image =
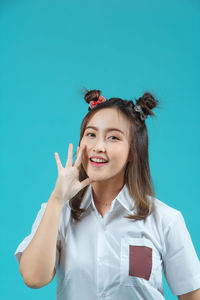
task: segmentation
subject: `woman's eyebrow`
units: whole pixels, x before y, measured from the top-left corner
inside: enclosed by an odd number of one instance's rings
[[[124,135],[125,135],[123,131],[117,128],[106,128],[104,129],[108,132],[113,131],[117,131]],[[98,128],[94,126],[87,126],[85,130],[91,128],[89,129],[93,129],[97,131],[98,131]]]

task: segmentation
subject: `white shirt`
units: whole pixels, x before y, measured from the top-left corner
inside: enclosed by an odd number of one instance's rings
[[[93,300],[97,299],[116,300],[124,299],[129,300],[159,300],[164,299],[164,294],[162,282],[162,272],[163,270],[169,286],[174,295],[184,294],[200,288],[200,263],[196,253],[189,233],[187,229],[181,212],[165,204],[156,198],[154,198],[156,210],[144,220],[134,221],[123,217],[129,214],[134,207],[134,201],[131,197],[126,184],[113,201],[110,210],[102,217],[98,212],[93,201],[91,184],[89,185],[84,197],[81,207],[86,208],[86,212],[82,214],[80,222],[74,221],[70,215],[69,200],[63,207],[58,233],[56,257],[56,275],[57,283],[56,300],[78,300],[82,299]],[[41,208],[32,227],[32,233],[24,239],[17,248],[15,255],[18,262],[20,262],[21,255],[32,239],[38,227],[46,208],[47,203],[42,203]]]

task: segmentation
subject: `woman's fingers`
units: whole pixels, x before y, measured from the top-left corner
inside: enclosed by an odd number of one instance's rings
[[[70,143],[68,149],[68,156],[67,161],[65,167],[70,166],[72,166],[73,158],[73,145],[74,144]]]
[[[78,156],[78,151],[79,153],[80,146],[77,146],[77,149],[76,156]]]
[[[55,152],[55,158],[57,165],[58,170],[60,170],[62,167],[61,160],[60,162],[59,156],[57,152]]]
[[[82,189],[93,182],[95,181],[89,178],[84,179],[86,180],[81,181],[81,189]]]
[[[77,145],[76,158],[77,158],[79,151],[80,147],[78,146]],[[73,164],[74,167],[75,163],[75,161]]]
[[[82,146],[84,147],[79,147],[77,158],[74,164],[77,168],[80,167],[82,160],[82,156],[83,152],[85,149],[85,145]]]
[[[73,166],[80,167],[82,160],[82,156],[83,152],[85,149],[85,145],[82,147],[78,146],[77,149],[76,156],[77,156],[75,161],[73,165],[73,145],[74,144],[70,143],[68,149],[68,156],[67,161],[65,167],[65,168],[68,167]]]

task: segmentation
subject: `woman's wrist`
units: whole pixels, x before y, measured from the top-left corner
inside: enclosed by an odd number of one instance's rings
[[[49,199],[49,202],[53,202],[54,203],[60,207],[62,208],[64,205],[66,201],[63,199],[62,199],[56,195],[55,191],[54,189]]]

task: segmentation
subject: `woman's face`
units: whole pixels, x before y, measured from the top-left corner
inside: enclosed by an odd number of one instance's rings
[[[86,145],[82,160],[83,166],[88,176],[92,179],[96,181],[114,180],[114,182],[123,183],[124,181],[124,174],[126,166],[128,160],[128,156],[130,147],[129,136],[129,121],[121,112],[114,108],[105,108],[98,111],[93,115],[88,123],[87,122],[86,128],[80,143],[80,146]],[[107,162],[102,162],[97,159],[102,159]]]

